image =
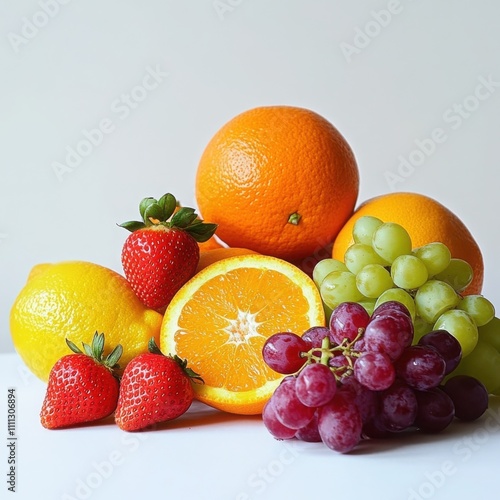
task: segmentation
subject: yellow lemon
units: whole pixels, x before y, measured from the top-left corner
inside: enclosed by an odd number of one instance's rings
[[[42,264],[34,267],[29,276],[26,284],[17,297],[11,309],[10,320],[10,328],[14,347],[29,369],[42,380],[47,381],[50,370],[57,360],[71,352],[64,341],[66,337],[80,347],[82,342],[90,344],[95,332],[104,333],[106,342],[105,354],[118,344],[123,345],[123,353],[120,363],[122,369],[134,356],[147,351],[148,340],[153,336],[159,343],[159,333],[163,317],[157,312],[146,308],[138,299],[124,277],[112,270],[94,263],[79,261],[68,261],[52,264]]]

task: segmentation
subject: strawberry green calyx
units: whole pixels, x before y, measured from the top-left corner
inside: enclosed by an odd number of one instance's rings
[[[182,370],[190,379],[199,383],[204,383],[202,377],[193,370],[187,366],[187,359],[181,359],[177,354],[166,356],[174,360],[179,366]],[[148,349],[150,353],[156,354],[160,355],[165,356],[158,347],[156,343],[154,338],[151,338],[148,343]]]
[[[144,198],[140,203],[139,210],[142,221],[129,221],[118,225],[132,232],[141,229],[156,226],[163,226],[167,228],[176,228],[181,229],[188,233],[198,242],[203,242],[208,240],[216,232],[217,224],[207,223],[200,219],[193,208],[185,207],[178,208],[178,203],[175,197],[171,193],[167,193],[157,200],[151,197]]]
[[[93,359],[98,363],[109,369],[112,372],[119,368],[118,362],[123,352],[122,344],[119,344],[108,354],[106,358],[103,358],[105,339],[104,333],[99,334],[96,330],[90,345],[82,342],[84,352],[77,347],[73,342],[66,338],[66,342],[69,348],[76,354],[85,354]]]

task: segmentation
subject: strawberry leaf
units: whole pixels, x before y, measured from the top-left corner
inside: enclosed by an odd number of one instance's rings
[[[118,226],[126,229],[131,232],[133,232],[146,227],[146,226],[143,222],[135,221],[130,221],[119,224],[118,225]]]
[[[82,352],[73,342],[66,338],[65,341],[68,346],[74,353],[81,354]]]
[[[163,354],[157,345],[153,336],[149,341],[148,344],[148,351],[151,353],[156,354],[163,355]]]
[[[109,367],[111,369],[118,369],[119,367],[118,362],[123,352],[123,347],[119,344],[109,353],[104,362],[105,366]]]
[[[157,224],[163,220],[163,211],[159,204],[155,200],[155,202],[150,204],[145,210],[144,214],[144,218],[145,224],[149,226],[153,224]],[[154,223],[151,219],[155,219]]]
[[[174,227],[183,229],[187,227],[196,220],[197,216],[194,209],[187,207],[182,207],[172,218],[169,225],[170,227],[174,228]]]
[[[141,200],[139,207],[139,211],[142,219],[145,220],[145,212],[148,206],[152,204],[152,203],[156,203],[156,199],[152,197],[148,197]]]
[[[161,220],[166,221],[171,217],[175,210],[177,206],[177,202],[175,197],[170,193],[166,193],[158,200],[158,204],[161,208],[163,212],[163,216]]]

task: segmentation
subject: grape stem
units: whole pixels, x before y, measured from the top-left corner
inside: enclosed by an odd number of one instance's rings
[[[315,363],[320,363],[328,366],[338,382],[344,377],[351,375],[353,372],[355,358],[359,357],[361,352],[353,347],[364,335],[364,328],[359,328],[357,336],[350,342],[348,338],[344,338],[341,344],[333,344],[328,336],[324,337],[320,348],[315,347],[306,352],[302,352],[300,356],[308,358],[306,362],[294,375],[298,375],[308,364]],[[340,355],[344,356],[347,365],[331,366],[329,360]]]

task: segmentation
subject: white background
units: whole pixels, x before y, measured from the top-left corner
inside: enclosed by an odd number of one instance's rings
[[[13,349],[8,333],[9,309],[34,263],[75,259],[90,260],[121,272],[120,250],[127,233],[115,224],[135,218],[141,198],[173,191],[184,205],[194,205],[194,179],[199,157],[212,135],[229,119],[247,109],[262,105],[284,104],[308,107],[329,119],[349,141],[358,161],[361,177],[359,201],[390,191],[416,191],[436,198],[462,218],[482,248],[486,262],[485,293],[490,299],[500,299],[494,285],[500,273],[495,254],[500,117],[499,19],[500,5],[495,0],[461,1],[454,0],[328,1],[227,0],[165,1],[69,1],[48,17],[37,1],[1,1],[0,6],[0,284],[1,351]],[[385,173],[397,173],[400,155],[408,159],[418,140],[428,138],[437,127],[447,136],[412,174],[391,186]],[[89,131],[108,118],[112,131],[71,171],[56,175],[54,163],[64,164],[70,147],[75,149]],[[456,103],[474,109],[473,95],[481,77],[497,82],[497,87],[464,119],[452,108]],[[150,68],[165,74],[156,88],[145,92],[135,90]],[[134,93],[142,102],[122,103],[122,95]]]
[[[356,0],[233,0],[65,1],[41,10],[51,0],[0,0],[0,352],[12,352],[8,323],[9,311],[33,264],[80,258],[121,271],[120,250],[127,233],[115,224],[136,217],[139,199],[173,191],[184,205],[194,205],[194,179],[199,157],[212,135],[231,117],[254,106],[284,104],[310,108],[330,120],[349,141],[358,160],[361,178],[359,201],[391,191],[415,191],[434,197],[463,219],[481,247],[485,260],[485,295],[500,306],[500,267],[497,259],[500,68],[498,64],[500,4],[497,0]],[[211,419],[209,426],[195,425],[194,438],[177,460],[166,434],[160,433],[161,450],[153,449],[152,438],[141,447],[148,452],[135,454],[114,426],[94,427],[91,440],[106,442],[95,452],[85,449],[84,466],[63,457],[73,443],[83,445],[90,439],[84,430],[42,434],[35,414],[44,392],[41,384],[20,371],[10,383],[19,383],[26,428],[24,474],[20,468],[24,492],[18,498],[36,498],[35,485],[45,484],[38,498],[64,498],[65,493],[75,496],[76,481],[92,473],[92,461],[102,461],[117,448],[126,458],[109,481],[92,491],[91,498],[104,498],[110,491],[167,495],[170,480],[176,482],[178,492],[191,486],[195,498],[237,498],[240,491],[254,498],[283,498],[325,489],[318,474],[335,474],[336,469],[386,498],[406,499],[448,460],[456,467],[443,486],[433,488],[431,498],[449,498],[467,490],[467,479],[487,489],[494,457],[492,439],[485,441],[466,459],[457,452],[462,430],[441,439],[425,439],[414,446],[385,447],[382,452],[350,458],[340,457],[322,448],[315,453],[297,445],[298,454],[283,454],[282,445],[269,438],[256,421]],[[112,130],[73,170],[57,176],[53,164],[66,162],[66,155],[105,119]],[[391,186],[386,172],[397,173],[400,155],[406,158],[439,127],[446,137],[408,176]],[[138,89],[149,69],[162,73],[157,88],[142,92]],[[260,488],[252,480],[261,468],[279,471],[278,460],[283,468]],[[155,456],[165,466],[154,469],[160,479],[148,478],[145,466]],[[482,79],[492,82],[480,101],[473,97]],[[124,108],[122,95],[134,93],[142,100]],[[181,423],[177,435],[176,448],[186,442]],[[59,454],[46,463],[46,453],[53,445]],[[459,116],[457,106],[465,106],[467,118]],[[367,482],[356,468],[368,468]],[[228,476],[224,487],[213,478]],[[10,369],[19,371],[19,362],[11,361]]]

